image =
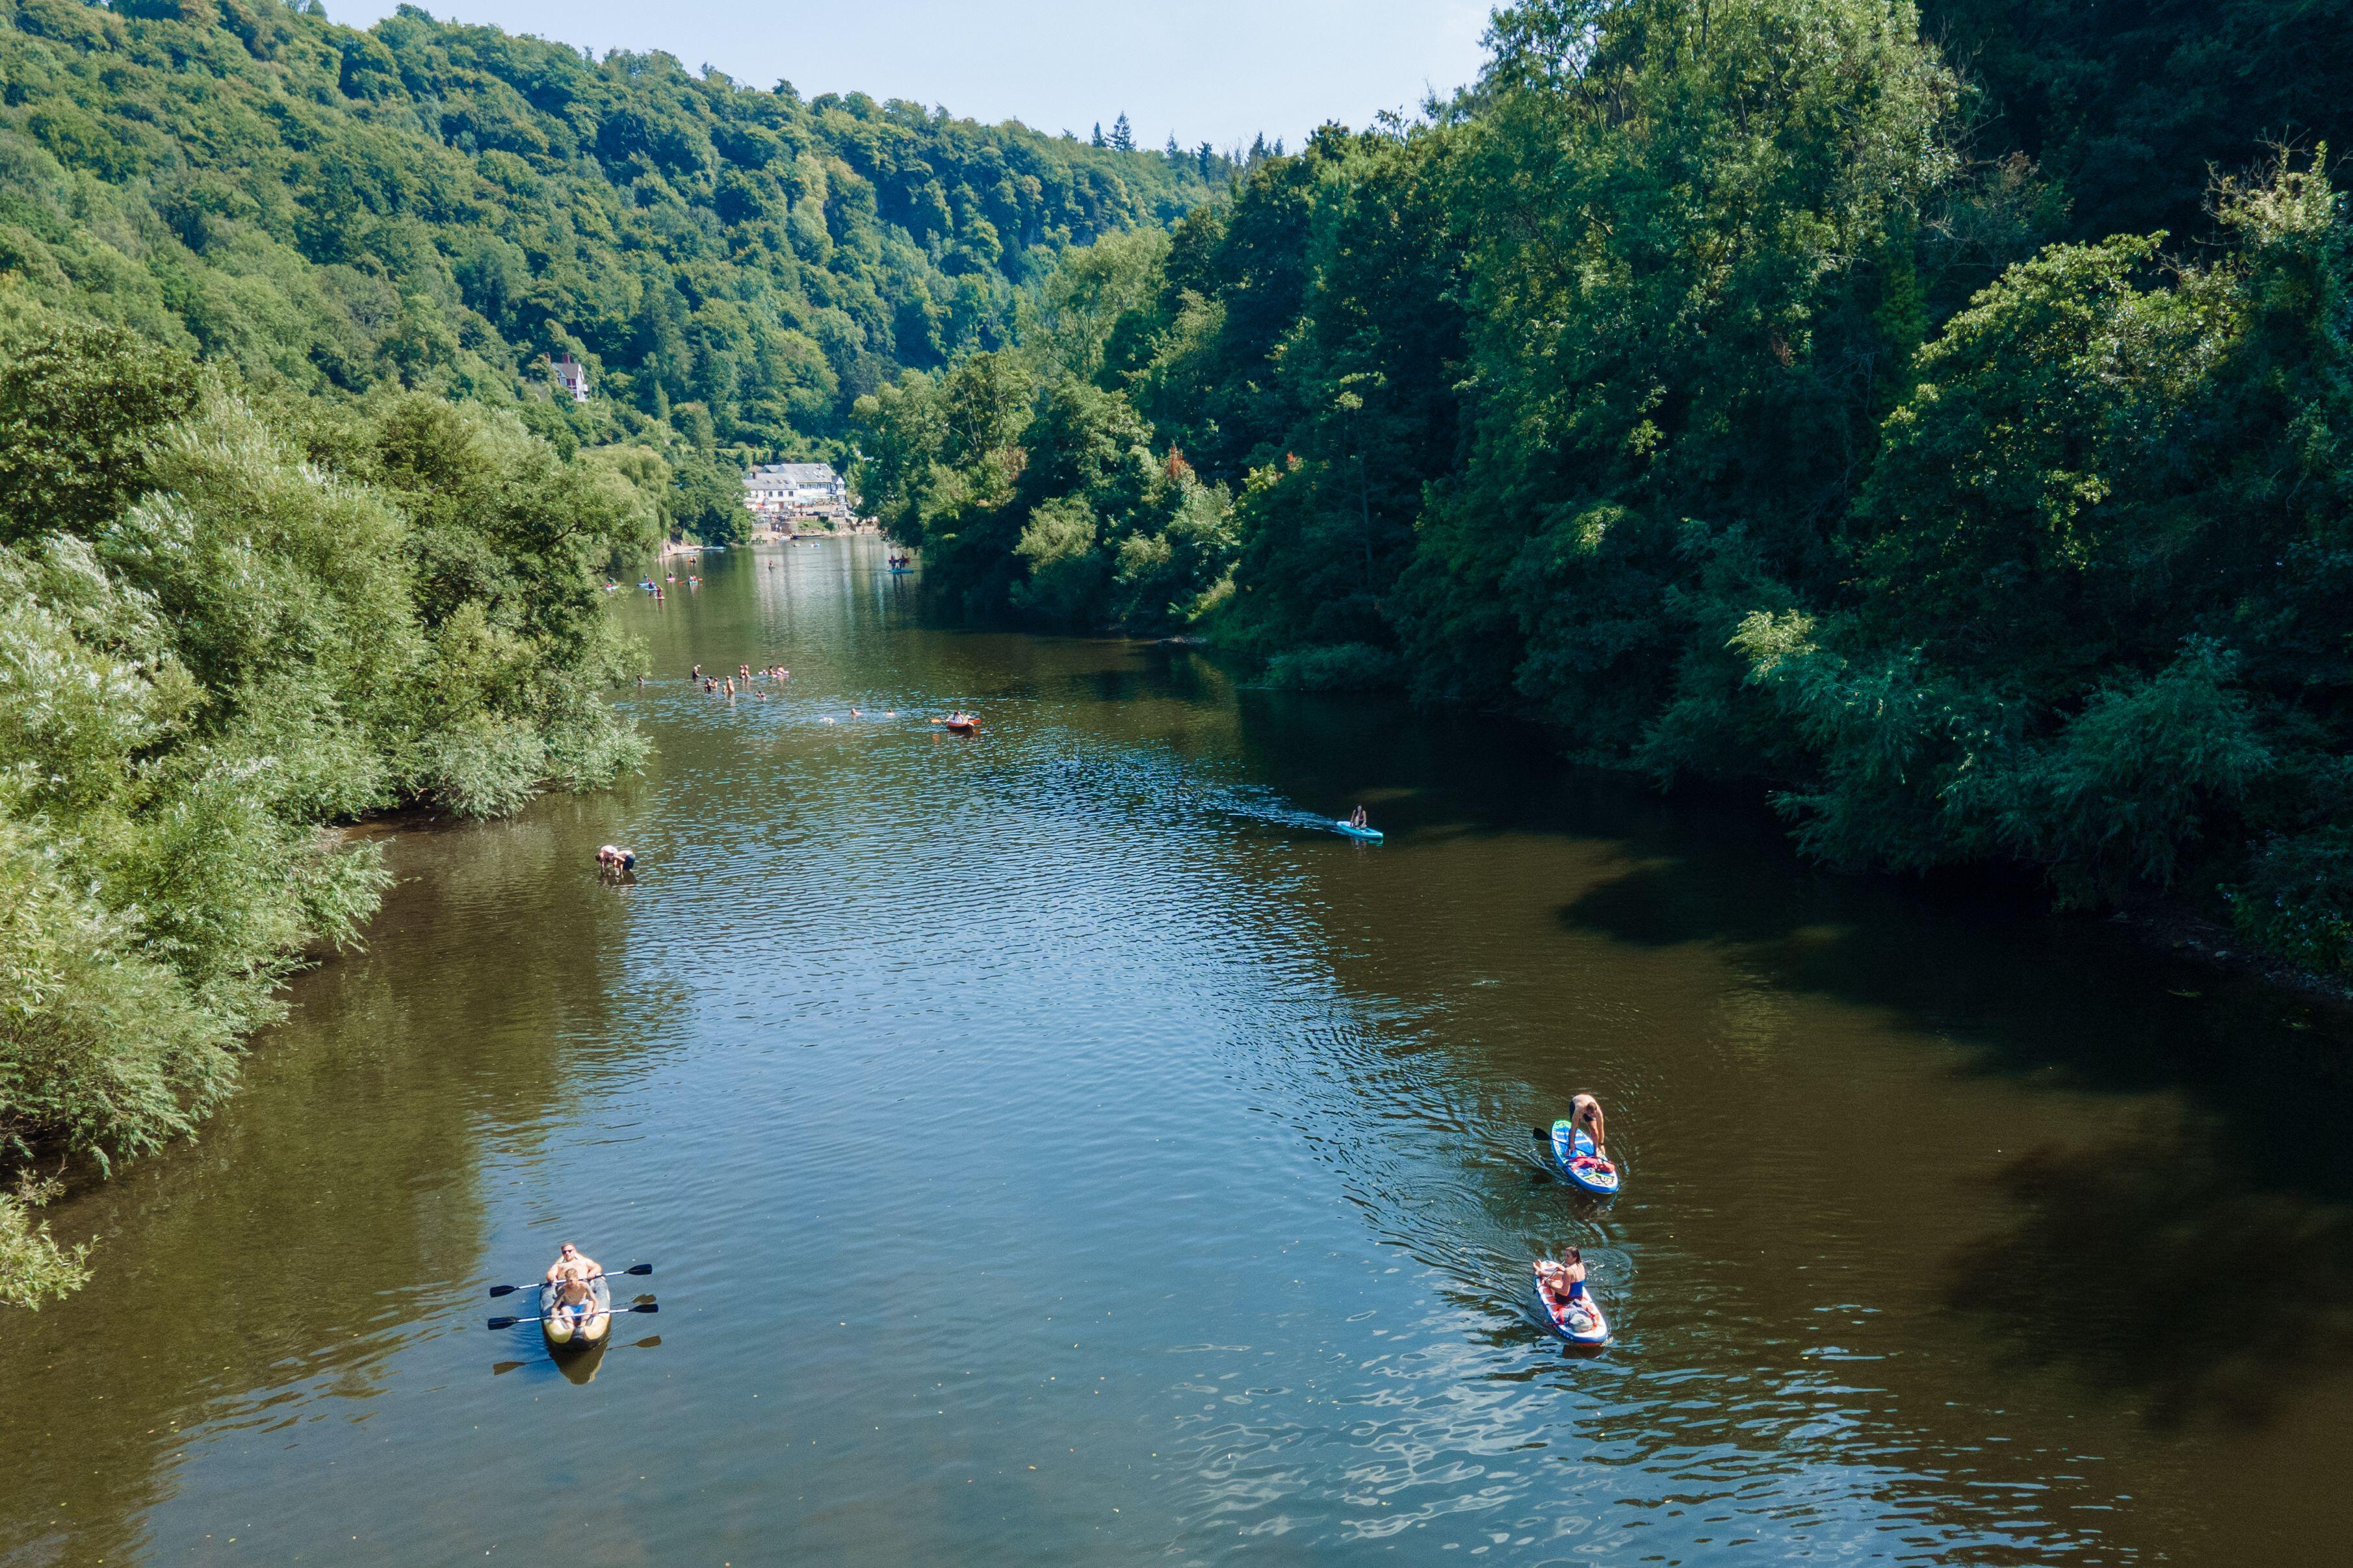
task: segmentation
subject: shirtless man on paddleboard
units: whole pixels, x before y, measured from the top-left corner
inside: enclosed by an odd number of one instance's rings
[[[1603,1112],[1597,1100],[1592,1094],[1580,1092],[1573,1098],[1571,1121],[1592,1140],[1596,1158],[1608,1161]]]

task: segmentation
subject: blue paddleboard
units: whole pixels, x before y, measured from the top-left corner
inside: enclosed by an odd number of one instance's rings
[[[1621,1177],[1612,1163],[1596,1159],[1594,1146],[1588,1135],[1577,1129],[1570,1120],[1560,1119],[1552,1125],[1551,1141],[1555,1166],[1565,1180],[1591,1195],[1609,1198],[1619,1192]]]
[[[1345,820],[1335,820],[1333,825],[1335,830],[1342,835],[1367,842],[1382,842],[1385,836],[1381,831],[1366,827],[1359,827]]]

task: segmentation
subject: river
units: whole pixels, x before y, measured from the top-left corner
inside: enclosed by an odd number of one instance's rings
[[[579,1564],[1311,1563],[1705,1563],[1810,1558],[2000,1564],[2342,1562],[2353,1451],[2353,1148],[2345,1026],[2328,1013],[2138,951],[2110,927],[1807,868],[1768,823],[1562,768],[1539,733],[1465,716],[1250,689],[1187,649],[934,629],[864,539],[710,557],[707,584],[618,602],[657,678],[618,697],[659,749],[642,777],[494,824],[412,826],[387,838],[397,883],[360,951],[308,972],[202,1141],[138,1163],[55,1211],[60,1235],[98,1243],[91,1287],[0,1336],[0,1563],[425,1564],[551,1555]],[[617,1318],[611,1349],[558,1365],[529,1330],[486,1331],[488,1284],[533,1278],[567,1237],[613,1267],[650,1260],[659,1314]],[[1600,1211],[1536,1174],[1528,1134],[1588,1087],[1603,1095],[1627,1190]],[[1579,1358],[1535,1327],[1525,1259],[1580,1242],[1617,1339]],[[691,664],[789,666],[781,697],[711,698],[684,679]],[[1312,826],[1362,801],[1389,839],[1361,846]],[[610,839],[639,852],[633,883],[599,882],[591,853]],[[983,714],[969,739],[923,721],[955,703]]]

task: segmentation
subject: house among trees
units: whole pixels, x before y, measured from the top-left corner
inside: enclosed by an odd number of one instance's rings
[[[846,486],[831,465],[819,463],[779,463],[755,467],[745,475],[746,506],[756,515],[766,519],[839,513],[846,503]]]
[[[551,356],[549,361],[558,384],[577,403],[586,403],[590,396],[586,368],[567,353],[560,357]]]

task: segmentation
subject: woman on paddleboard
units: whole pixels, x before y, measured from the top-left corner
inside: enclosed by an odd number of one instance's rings
[[[1547,1309],[1557,1321],[1571,1311],[1585,1311],[1587,1270],[1578,1247],[1565,1247],[1560,1260],[1540,1259],[1534,1266],[1541,1292]]]

